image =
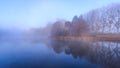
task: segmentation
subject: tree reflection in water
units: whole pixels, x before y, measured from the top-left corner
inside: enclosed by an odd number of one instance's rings
[[[99,42],[89,42],[87,43],[75,41],[69,41],[57,40],[53,40],[51,43],[51,47],[53,48],[56,53],[60,53],[63,52],[68,55],[71,54],[73,54],[71,55],[75,58],[80,58],[88,60],[89,62],[97,64],[105,67],[112,68],[120,68],[120,64],[119,66],[120,60],[120,43],[116,42],[103,42],[105,41]]]

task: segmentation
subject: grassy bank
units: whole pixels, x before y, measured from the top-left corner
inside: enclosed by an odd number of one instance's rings
[[[89,34],[89,35],[75,36],[61,36],[57,38],[64,40],[68,40],[79,41],[89,42],[87,41],[94,41],[92,42],[97,41],[109,41],[120,42],[120,34]]]

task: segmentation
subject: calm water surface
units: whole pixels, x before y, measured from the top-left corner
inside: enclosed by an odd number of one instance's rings
[[[17,40],[1,41],[0,44],[0,68],[120,68],[120,43],[116,42],[89,42],[85,43],[78,41],[80,42],[75,41],[71,41],[55,40],[48,40],[47,38],[46,42],[37,42],[33,41]]]

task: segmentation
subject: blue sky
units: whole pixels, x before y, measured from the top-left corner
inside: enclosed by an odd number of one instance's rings
[[[106,6],[112,3],[120,3],[120,0],[0,0],[0,27],[7,28],[21,28],[25,29],[23,28],[38,27],[42,27],[46,25],[46,24],[56,20],[57,19],[63,19],[70,20],[74,17],[72,16],[83,14],[93,9],[95,9],[101,7]]]

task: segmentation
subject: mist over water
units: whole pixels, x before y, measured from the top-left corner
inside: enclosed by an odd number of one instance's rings
[[[118,42],[108,42],[104,41],[94,42],[86,42],[61,40],[49,38],[44,39],[41,37],[37,38],[39,37],[30,38],[25,35],[27,34],[23,32],[19,33],[13,32],[12,33],[8,32],[7,35],[5,32],[3,35],[1,34],[4,38],[0,40],[0,61],[1,59],[0,66],[2,68],[41,68],[39,67],[46,68],[51,68],[55,67],[60,68],[73,67],[80,68],[80,67],[89,68],[89,67],[96,68],[115,68],[113,67],[118,68],[120,67],[119,64],[120,60],[119,59],[120,56],[119,51],[120,47],[119,45],[120,43]]]
[[[0,8],[3,11],[0,11],[1,16],[0,19],[0,68],[120,68],[120,64],[119,66],[120,60],[120,3],[117,3],[107,4],[114,1],[110,0],[110,2],[106,1],[102,1],[100,2],[95,0],[95,2],[91,1],[87,1],[90,3],[88,3],[85,1],[81,1],[77,3],[78,2],[70,1],[69,4],[66,0],[65,2],[61,1],[46,1],[48,0],[42,1],[31,1],[25,0],[27,1],[20,0],[22,1],[6,1],[8,2],[1,1],[0,4],[1,7]],[[102,4],[102,6],[105,5],[108,4],[107,6],[99,8]],[[84,4],[88,4],[89,5],[84,6],[82,5]],[[92,8],[97,8],[98,9],[94,9]],[[87,10],[92,9],[89,11]],[[90,5],[92,6],[87,6]],[[80,8],[82,9],[77,9]]]

